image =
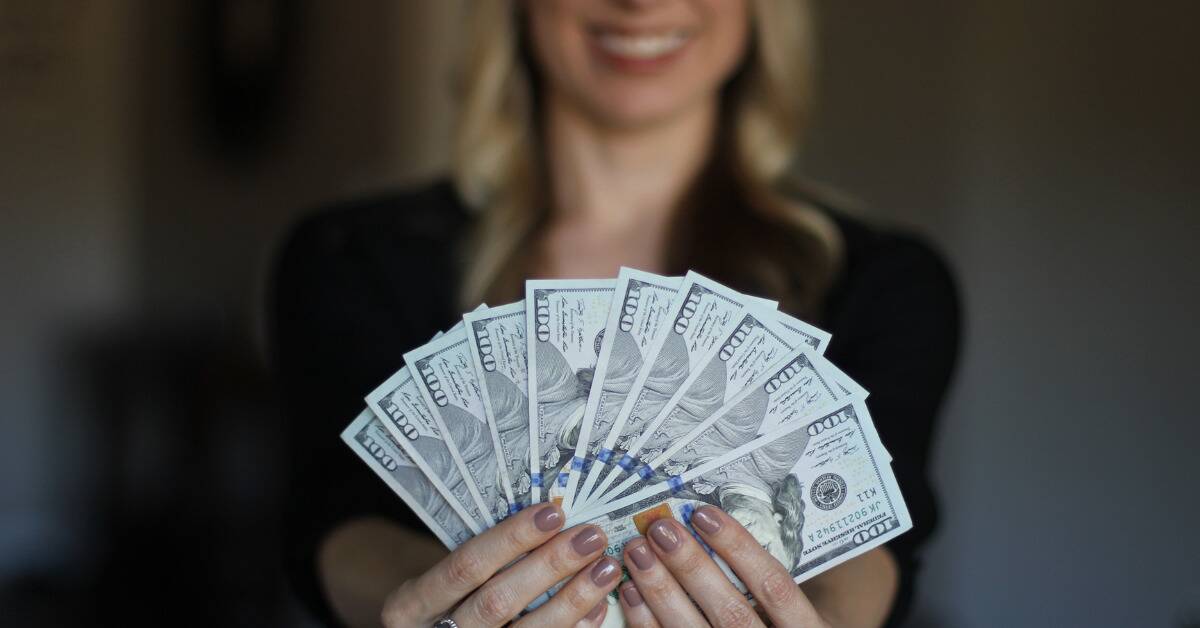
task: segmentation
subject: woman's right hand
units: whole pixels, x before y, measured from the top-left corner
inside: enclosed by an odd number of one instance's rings
[[[607,537],[598,527],[591,525],[578,526],[559,533],[564,521],[563,513],[555,503],[535,505],[512,515],[494,527],[464,543],[424,574],[406,582],[389,595],[382,613],[383,624],[389,628],[414,626],[424,628],[443,618],[449,618],[462,628],[503,626],[556,583],[571,578],[561,590],[536,610],[519,620],[515,625],[597,626],[603,621],[606,610],[605,596],[619,583],[621,570],[617,560],[602,555],[607,544]]]

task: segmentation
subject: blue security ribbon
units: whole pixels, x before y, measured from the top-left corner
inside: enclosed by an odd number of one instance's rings
[[[630,471],[638,462],[636,458],[629,455],[630,454],[624,454],[617,464],[626,471]]]
[[[574,470],[582,470],[584,463],[584,459],[578,456],[574,456],[572,460],[571,467]]]
[[[567,473],[560,472],[558,476],[558,483],[559,487],[566,487],[569,479],[569,474]]]
[[[605,448],[602,448],[599,452],[597,456],[597,460],[601,463],[606,464],[610,461],[613,454],[613,450]]]
[[[510,504],[508,511],[510,515],[514,514],[518,512],[522,509],[522,504]]]
[[[676,493],[682,490],[684,484],[681,477],[677,475],[675,475],[668,478],[667,482],[670,489],[672,493]]]
[[[702,547],[710,556],[714,556],[714,551],[707,544],[695,529],[691,522],[693,513],[695,512],[695,507],[690,503],[685,503],[680,510],[684,521],[693,537],[699,542]],[[677,478],[679,476],[673,476]]]
[[[649,479],[655,472],[654,468],[651,465],[647,464],[638,469],[638,474],[644,479]]]
[[[531,476],[531,485],[537,487],[543,487],[542,476],[538,473],[536,473]]]

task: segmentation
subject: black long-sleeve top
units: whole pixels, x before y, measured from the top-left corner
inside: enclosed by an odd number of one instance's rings
[[[363,397],[403,365],[402,354],[461,319],[456,303],[458,269],[453,256],[473,219],[447,182],[327,209],[298,223],[286,241],[274,273],[270,307],[271,340],[289,432],[290,490],[285,565],[297,593],[323,620],[335,622],[318,584],[315,557],[321,539],[339,524],[360,516],[382,516],[421,530],[420,522],[339,439],[339,434],[364,406]],[[959,299],[949,271],[936,253],[914,237],[874,229],[854,219],[830,210],[845,242],[843,266],[815,323],[833,334],[826,356],[870,391],[869,407],[883,441],[894,459],[892,465],[914,521],[914,529],[888,544],[898,562],[902,581],[892,620],[903,618],[911,601],[920,547],[935,528],[937,512],[928,474],[929,451],[936,419],[956,361],[960,327]]]

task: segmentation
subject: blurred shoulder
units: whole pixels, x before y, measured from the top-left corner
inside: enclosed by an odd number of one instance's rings
[[[396,244],[407,245],[416,242],[434,242],[444,245],[457,239],[469,222],[469,214],[448,180],[438,180],[423,185],[330,204],[310,212],[293,225],[284,240],[282,262],[297,256],[335,256],[348,253],[357,248]]]
[[[952,272],[943,254],[925,238],[901,229],[874,225],[842,212],[831,212],[830,216],[840,233],[843,247],[843,276],[845,280],[878,279],[900,279],[906,277],[952,284]]]
[[[952,341],[956,340],[960,319],[960,296],[953,272],[945,257],[932,243],[916,234],[899,229],[875,225],[841,212],[829,212],[840,234],[843,248],[840,270],[827,298],[826,316],[831,324],[863,330],[890,328],[923,329]]]
[[[785,205],[784,216],[826,242],[835,253],[837,274],[834,278],[834,291],[864,284],[898,281],[902,284],[923,281],[937,282],[948,291],[953,291],[953,276],[944,256],[928,240],[908,231],[873,223],[857,216],[849,209],[859,205],[855,200],[835,190],[808,182],[800,182],[784,188],[781,198]]]
[[[400,348],[412,345],[452,318],[458,275],[457,252],[469,226],[469,214],[448,182],[441,181],[428,185],[330,205],[305,216],[290,229],[275,257],[267,291],[268,304],[278,335],[309,343],[313,337],[335,333],[345,340],[352,332],[370,335],[359,347],[347,341],[334,352],[336,363],[345,364],[372,354],[361,347],[384,344]],[[382,377],[392,365],[381,360],[371,372]],[[338,352],[355,350],[353,358]]]

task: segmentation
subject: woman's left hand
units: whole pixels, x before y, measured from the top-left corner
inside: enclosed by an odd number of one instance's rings
[[[735,587],[684,526],[671,518],[653,522],[647,531],[647,539],[635,539],[624,546],[624,560],[632,579],[620,588],[622,609],[629,625],[638,628],[650,626],[701,626],[736,627],[764,625],[758,613]],[[818,613],[784,566],[759,545],[753,536],[733,518],[713,506],[703,506],[693,513],[691,523],[707,545],[728,564],[757,600],[760,609],[776,627],[824,628],[830,625]]]

